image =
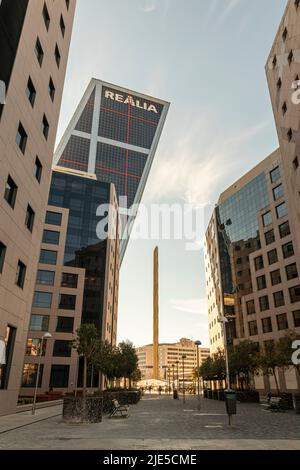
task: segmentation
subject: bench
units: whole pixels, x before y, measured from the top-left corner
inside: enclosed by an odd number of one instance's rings
[[[269,401],[269,410],[272,412],[285,412],[284,408],[283,407],[283,403],[282,398],[278,397],[271,397]]]
[[[112,409],[110,413],[109,418],[118,417],[126,418],[128,417],[128,413],[129,407],[126,405],[120,405],[118,401],[119,400],[113,399],[112,402]]]

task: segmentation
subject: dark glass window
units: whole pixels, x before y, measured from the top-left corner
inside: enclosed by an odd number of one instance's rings
[[[44,21],[47,31],[49,30],[50,22],[50,18],[46,3],[44,3],[43,9],[43,13],[42,11]]]
[[[35,162],[34,173],[35,177],[39,183],[41,182],[43,167],[38,157],[37,156]]]
[[[57,252],[55,251],[46,250],[42,249],[40,254],[40,258],[39,262],[42,264],[56,265],[57,261]]]
[[[0,365],[0,389],[7,389],[9,381],[10,375],[11,366],[13,357],[15,343],[16,333],[17,329],[7,324],[5,337],[4,341],[6,346],[6,355],[5,353],[6,365]]]
[[[264,263],[263,256],[258,256],[260,257],[255,258],[254,263],[255,263],[255,267],[256,271],[260,270],[264,268]]]
[[[274,303],[275,307],[280,307],[285,305],[285,302],[284,295],[283,291],[278,291],[280,292],[275,292],[273,295],[274,299]]]
[[[265,227],[271,224],[272,224],[272,215],[271,211],[269,211],[262,216],[263,218],[263,224]]]
[[[262,290],[266,288],[267,286],[266,282],[266,278],[264,274],[263,276],[258,277],[257,280],[257,286],[258,290]]]
[[[298,273],[297,264],[295,263],[292,264],[287,266],[286,267],[287,280],[291,280],[296,278],[298,277]]]
[[[68,10],[69,10],[70,0],[65,0],[66,5],[67,9]]]
[[[60,236],[60,232],[52,231],[48,230],[44,230],[43,234],[43,238],[42,242],[46,244],[50,244],[57,245],[59,244]]]
[[[288,329],[288,324],[287,317],[286,313],[282,314],[277,315],[277,322],[278,330],[280,331]]]
[[[268,257],[269,265],[271,265],[278,262],[278,257],[277,250],[275,249],[268,252]]]
[[[23,154],[25,153],[26,149],[27,141],[28,137],[26,132],[23,126],[20,121],[18,128],[16,136],[16,143]]]
[[[40,339],[32,338],[28,338],[27,340],[26,351],[26,355],[28,356],[32,356],[36,357],[40,355],[41,350],[41,346],[42,340]],[[46,350],[46,341],[43,342],[43,347],[42,356],[45,356]]]
[[[44,114],[42,122],[42,131],[44,136],[46,140],[48,139],[49,131],[50,128],[49,123],[46,116],[44,115],[46,114]]]
[[[44,292],[35,292],[34,294],[33,307],[38,308],[51,308],[52,302],[52,293]]]
[[[62,34],[63,38],[65,35],[65,31],[66,29],[64,20],[62,15],[61,14],[60,21],[60,27]]]
[[[75,310],[76,304],[76,297],[75,295],[61,294],[60,297],[59,305],[59,309],[68,310]]]
[[[38,37],[36,42],[35,49],[35,53],[40,66],[42,66],[44,55],[44,53],[39,39]]]
[[[266,245],[269,245],[273,243],[274,241],[275,243],[275,236],[274,229],[271,229],[271,230],[265,233],[265,237]]]
[[[3,269],[4,263],[6,252],[6,247],[1,241],[0,243],[0,273],[2,273]]]
[[[55,272],[43,270],[38,270],[36,283],[39,285],[44,285],[53,286],[54,284],[55,276]]]
[[[300,310],[298,310],[293,312],[294,326],[295,328],[300,327]]]
[[[289,291],[291,303],[295,303],[300,301],[300,285],[293,287],[289,289]]]
[[[249,334],[250,336],[254,336],[258,334],[257,323],[256,321],[250,321],[252,322],[248,322],[249,330]]]
[[[288,212],[287,209],[286,203],[284,203],[280,204],[280,205],[276,207],[276,211],[277,217],[278,219],[286,216]]]
[[[28,203],[26,214],[25,220],[25,224],[28,230],[31,232],[33,231],[34,222],[35,218],[35,213],[29,204]]]
[[[23,263],[19,260],[18,262],[16,276],[16,282],[15,280],[16,285],[22,289],[24,288],[25,279],[26,273],[26,267],[24,263]]]
[[[62,215],[63,214],[54,212],[48,211],[47,210],[45,222],[46,224],[51,225],[61,226],[62,220]]]
[[[55,57],[56,63],[59,68],[60,65],[61,57],[60,52],[58,46],[59,45],[56,45],[55,50]]]
[[[282,246],[283,256],[286,259],[294,255],[294,251],[293,244],[294,243],[290,242]]]
[[[268,296],[264,296],[259,298],[260,307],[260,311],[262,312],[268,310],[269,310],[269,300]]]
[[[299,159],[297,155],[293,161],[293,165],[295,171],[296,170],[299,168]]]
[[[54,101],[55,95],[56,90],[55,87],[54,83],[51,77],[50,76],[49,85],[49,89],[48,87],[49,94],[51,98],[52,101]]]
[[[18,187],[10,176],[8,176],[5,189],[4,198],[13,209],[15,205],[18,188]]]
[[[274,286],[280,284],[282,281],[280,269],[279,269],[270,273],[271,280],[272,286]]]
[[[285,223],[280,225],[279,227],[280,237],[281,239],[286,237],[287,236],[291,234],[289,223],[290,222],[285,222]]]
[[[246,303],[247,313],[248,315],[253,314],[255,314],[256,313],[255,304],[254,300],[251,300]]]
[[[37,379],[38,364],[24,364],[22,379],[22,387],[25,388],[35,388]],[[39,380],[38,386],[40,389],[42,385],[43,371],[43,364],[40,365]]]
[[[57,323],[56,332],[67,333],[73,333],[74,325],[74,318],[72,317],[67,317],[59,316],[57,319]]]
[[[71,355],[72,348],[72,344],[70,341],[60,340],[56,340],[54,343],[53,353],[53,357],[70,357]]]
[[[275,201],[283,197],[284,195],[284,189],[282,184],[280,184],[280,185],[274,188],[273,191],[273,196]]]
[[[36,90],[30,77],[29,77],[26,89],[26,94],[30,103],[33,108],[34,106],[36,95]]]
[[[71,288],[77,288],[78,282],[78,276],[77,274],[67,273],[62,273],[62,280],[61,285],[62,287]]]
[[[262,319],[262,324],[263,332],[264,334],[272,332],[272,322],[270,317]]]
[[[36,331],[47,332],[49,328],[49,321],[50,317],[46,315],[32,315],[31,318],[29,330],[32,331]]]
[[[281,168],[277,167],[275,169],[270,172],[270,174],[271,182],[274,183],[278,181],[281,177],[280,169]]]
[[[53,365],[51,369],[50,387],[55,388],[66,388],[68,387],[69,377],[69,372],[70,366],[68,365]]]

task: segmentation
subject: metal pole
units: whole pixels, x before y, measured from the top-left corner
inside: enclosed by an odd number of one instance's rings
[[[171,393],[171,381],[170,368],[168,368],[168,383],[169,387],[168,392],[169,396]]]
[[[32,415],[35,415],[36,404],[37,394],[39,382],[40,369],[41,363],[41,359],[43,351],[44,337],[42,337],[40,350],[38,364],[36,380],[34,395],[32,409]]]
[[[172,372],[173,388],[173,393],[175,389],[175,366],[173,363],[172,368]]]
[[[180,386],[179,381],[179,361],[176,362],[177,366],[177,385],[178,395],[179,393]]]
[[[182,357],[183,369],[183,403],[185,403],[185,374],[184,363],[184,359],[186,358]]]
[[[198,409],[199,411],[201,407],[200,404],[200,382],[199,365],[199,345],[197,345],[197,371],[198,393]]]
[[[225,358],[226,364],[226,389],[229,390],[230,388],[230,378],[229,367],[228,352],[227,341],[226,322],[223,322],[224,341]]]

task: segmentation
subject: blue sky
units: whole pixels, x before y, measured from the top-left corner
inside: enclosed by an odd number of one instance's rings
[[[58,134],[60,138],[86,88],[91,77],[97,78],[139,91],[171,102],[171,108],[143,199],[144,204],[184,202],[195,204],[208,204],[205,214],[207,222],[220,192],[275,149],[278,144],[264,69],[265,63],[286,4],[285,0],[180,0],[78,0]],[[139,241],[131,240],[121,270],[118,339],[131,339],[137,346],[152,342],[152,251],[157,244],[160,249],[160,341],[176,341],[183,337],[202,340],[203,345],[208,345],[208,331],[203,251],[186,252],[184,243],[179,241]]]

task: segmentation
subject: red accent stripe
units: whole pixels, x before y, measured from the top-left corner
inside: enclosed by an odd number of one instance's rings
[[[74,164],[79,166],[83,166],[87,168],[88,166],[88,164],[87,163],[83,163],[75,161],[62,158],[61,158],[58,163],[61,162],[65,162]]]
[[[116,170],[109,169],[98,165],[96,165],[96,168],[101,170],[105,172],[114,173],[123,176],[127,176],[131,178],[138,179],[138,180],[142,177],[135,175],[134,175],[130,173],[126,173]]]
[[[126,153],[125,172],[125,180],[124,184],[125,190],[125,197],[127,197],[128,181],[128,175],[129,155],[129,151],[130,150],[126,149]],[[126,141],[127,145],[129,143],[130,133],[130,121],[131,115],[130,117],[131,106],[129,102],[128,104],[127,123],[127,130]]]
[[[115,110],[101,106],[101,110],[108,112],[109,112],[124,116],[127,116],[127,113],[125,113]],[[141,121],[152,124],[157,125],[159,124],[159,122],[155,122],[151,120],[148,120],[143,118],[132,116],[131,115],[131,119],[132,119],[136,120]]]

